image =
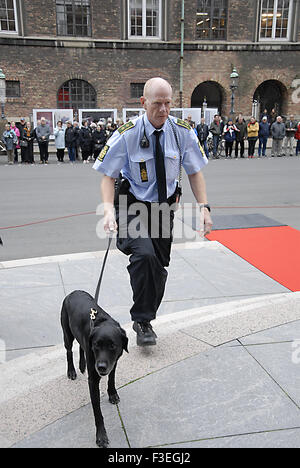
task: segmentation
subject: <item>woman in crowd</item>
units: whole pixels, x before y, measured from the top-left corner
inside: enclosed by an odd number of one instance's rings
[[[300,122],[298,122],[297,130],[295,134],[295,138],[297,141],[296,151],[296,155],[297,157],[300,153]]]
[[[55,141],[58,163],[63,163],[64,161],[65,141],[65,130],[62,125],[62,121],[57,121],[57,126],[54,131]]]
[[[67,127],[65,133],[65,143],[68,150],[69,159],[71,164],[75,164],[76,150],[76,146],[79,135],[78,129],[74,127],[73,126],[71,121],[67,121]]]
[[[8,163],[9,165],[13,165],[14,161],[14,150],[15,146],[17,143],[17,137],[14,131],[12,130],[11,129],[9,124],[5,124],[5,130],[2,136],[2,140],[5,146],[7,154],[8,159]]]
[[[24,156],[24,160],[25,164],[34,164],[34,154],[33,150],[34,134],[34,130],[32,127],[30,122],[28,121],[25,126],[23,130],[23,142],[25,142],[25,146],[23,146],[24,150],[23,149]]]
[[[82,121],[82,127],[79,132],[79,142],[81,149],[82,157],[84,165],[88,162],[88,158],[91,156],[92,152],[92,135],[87,120]]]
[[[96,160],[100,153],[106,142],[106,133],[103,127],[99,122],[95,131],[94,131],[92,135],[93,147],[93,156],[95,160]]]
[[[11,130],[13,130],[17,137],[18,141],[14,149],[14,153],[15,157],[14,158],[14,162],[17,163],[18,161],[18,149],[20,149],[20,143],[19,145],[20,139],[20,132],[16,125],[14,121],[12,121],[11,124]]]
[[[250,121],[247,127],[248,137],[248,145],[249,143],[248,152],[248,158],[254,158],[255,149],[255,145],[257,141],[259,132],[259,125],[255,118],[256,117],[251,117]]]
[[[225,148],[225,156],[226,158],[230,157],[231,159],[232,155],[233,144],[236,139],[236,132],[239,132],[238,128],[233,124],[233,120],[231,119],[230,118],[224,128]]]

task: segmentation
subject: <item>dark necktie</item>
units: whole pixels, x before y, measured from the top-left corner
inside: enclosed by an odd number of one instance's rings
[[[159,203],[163,203],[167,201],[166,175],[164,159],[164,154],[159,140],[161,131],[155,131],[154,133],[156,138],[155,155],[155,163],[157,183],[158,193],[158,199]]]

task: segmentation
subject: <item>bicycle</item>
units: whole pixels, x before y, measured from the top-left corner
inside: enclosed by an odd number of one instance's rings
[[[217,159],[222,158],[220,157],[225,157],[225,142],[223,138],[224,137],[221,137],[219,143],[217,153],[215,157]],[[211,132],[210,132],[207,138],[207,145],[210,156],[210,158],[213,158],[213,136]]]

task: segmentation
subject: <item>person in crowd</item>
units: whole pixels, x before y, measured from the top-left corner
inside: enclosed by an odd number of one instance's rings
[[[239,130],[237,128],[234,124],[232,119],[229,119],[227,123],[224,128],[225,148],[225,156],[226,158],[230,157],[231,159],[232,155],[233,144],[236,139],[236,134]]]
[[[278,114],[277,113],[275,108],[273,108],[270,114],[269,118],[269,122],[271,125],[276,122]]]
[[[76,160],[80,160],[81,158],[81,149],[80,145],[79,138],[80,127],[79,122],[75,121],[73,121],[73,127],[77,130],[78,134],[78,137],[76,142],[75,153],[75,158]]]
[[[259,125],[255,118],[255,117],[252,116],[249,123],[248,124],[247,128],[248,140],[248,146],[249,144],[248,151],[248,158],[254,158],[255,150],[255,146],[258,138],[259,130]]]
[[[267,111],[266,107],[260,116],[260,122],[262,121],[265,116],[267,118],[267,122],[270,123],[270,117],[268,113],[268,109]]]
[[[222,128],[220,116],[216,114],[212,123],[211,122],[210,131],[213,136],[213,157],[217,159],[218,157],[218,149],[220,141],[222,134],[223,128]]]
[[[238,131],[236,132],[235,149],[235,157],[238,158],[239,147],[240,145],[240,157],[244,159],[245,145],[245,140],[247,137],[247,125],[244,119],[242,114],[239,114],[235,125]]]
[[[209,134],[209,130],[208,126],[205,122],[205,118],[203,116],[201,119],[201,123],[197,125],[196,130],[196,134],[198,137],[199,141],[205,152],[207,158],[209,158],[209,153],[207,143],[207,138]]]
[[[73,164],[75,163],[76,153],[76,146],[79,135],[78,129],[73,126],[71,121],[67,121],[67,127],[65,133],[65,142],[68,152],[70,163]]]
[[[16,125],[20,132],[20,141],[19,141],[21,152],[21,162],[23,163],[27,162],[26,160],[27,148],[26,141],[23,145],[23,137],[24,129],[26,126],[25,118],[21,116],[20,121],[21,122],[16,123]]]
[[[56,150],[58,163],[63,163],[64,161],[65,141],[65,130],[63,127],[62,121],[57,121],[57,126],[54,131],[55,143]]]
[[[286,136],[284,144],[284,152],[285,156],[289,156],[287,155],[293,156],[294,152],[294,140],[297,129],[297,121],[295,121],[294,116],[295,115],[290,115],[290,117],[285,124],[286,132]]]
[[[297,142],[296,149],[296,155],[297,157],[300,153],[300,122],[298,122],[296,134],[295,132],[295,138]]]
[[[5,129],[2,136],[2,142],[4,143],[6,150],[8,159],[8,163],[9,165],[13,165],[14,163],[14,159],[15,155],[14,150],[16,145],[18,141],[18,139],[15,132],[11,129],[9,124],[5,124]]]
[[[20,148],[20,131],[16,125],[14,121],[12,121],[10,127],[15,133],[17,137],[17,143],[14,148],[14,163],[18,163],[18,151]]]
[[[283,143],[286,133],[286,129],[281,116],[278,116],[276,120],[277,121],[273,123],[271,127],[271,135],[273,140],[272,147],[272,157],[281,157],[282,155],[282,151]]]
[[[84,120],[82,123],[82,127],[79,132],[79,137],[78,139],[81,150],[83,162],[85,165],[88,161],[88,159],[92,154],[92,134],[90,129],[88,125],[88,121]]]
[[[23,130],[22,141],[26,144],[23,146],[24,152],[23,156],[24,160],[24,164],[34,164],[34,129],[33,129],[30,121],[28,121],[25,125],[24,129]]]
[[[51,134],[50,127],[47,123],[46,118],[42,116],[40,125],[37,126],[36,131],[36,135],[39,147],[40,157],[40,164],[48,164],[49,153],[48,150],[50,134]]]
[[[96,160],[104,146],[106,142],[106,135],[105,131],[103,127],[99,122],[95,131],[94,131],[92,135],[93,151],[93,156],[94,160]]]
[[[259,124],[259,140],[258,157],[262,157],[260,156],[266,157],[266,152],[268,139],[270,135],[270,126],[268,122],[268,117],[264,116]]]

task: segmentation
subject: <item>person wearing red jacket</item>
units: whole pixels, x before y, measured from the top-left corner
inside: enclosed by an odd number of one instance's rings
[[[295,132],[295,138],[297,141],[296,151],[296,155],[297,157],[300,152],[300,122],[298,122],[296,134]]]

